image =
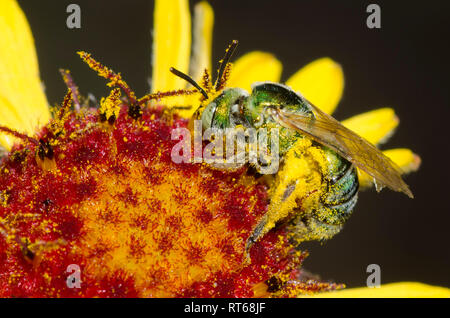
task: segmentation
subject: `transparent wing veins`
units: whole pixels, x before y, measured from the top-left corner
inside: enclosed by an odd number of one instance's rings
[[[273,108],[272,116],[284,126],[298,131],[308,136],[319,143],[330,148],[362,170],[374,178],[378,187],[386,186],[395,191],[402,192],[412,198],[414,197],[408,186],[403,180],[401,176],[400,170],[395,163],[372,144],[343,125],[332,117],[311,104],[310,105],[314,113],[314,118],[296,113],[289,112],[279,108]]]

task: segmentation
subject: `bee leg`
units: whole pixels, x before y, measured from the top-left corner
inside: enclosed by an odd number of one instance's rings
[[[267,222],[267,218],[265,215],[263,218],[258,224],[255,228],[250,236],[247,240],[246,246],[245,249],[245,253],[247,257],[248,259],[249,257],[249,253],[250,249],[254,243],[258,241],[258,240],[262,235],[263,231],[266,226]]]
[[[294,242],[295,245],[299,245],[301,242],[310,241],[321,241],[329,239],[341,231],[344,225],[333,225],[322,222],[312,217],[298,217],[293,220],[289,226],[289,228],[291,235],[290,239]]]
[[[309,206],[317,206],[323,184],[322,179],[322,170],[314,155],[314,150],[309,151],[310,144],[303,139],[287,153],[284,159],[284,163],[276,176],[270,180],[270,194],[271,200],[267,212],[258,223],[247,240],[246,249],[247,254],[254,243],[260,239],[273,228],[291,220],[298,212],[303,214],[309,211]],[[301,207],[298,211],[295,209]]]

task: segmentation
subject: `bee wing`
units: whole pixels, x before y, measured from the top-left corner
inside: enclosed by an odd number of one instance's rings
[[[272,114],[282,125],[300,132],[310,137],[314,140],[323,145],[330,148],[362,170],[374,178],[377,190],[384,186],[386,186],[395,191],[402,192],[412,198],[414,197],[408,186],[403,180],[401,176],[400,170],[396,164],[373,145],[363,138],[344,126],[332,117],[311,104],[310,103],[315,117],[285,111],[279,108],[274,109]]]

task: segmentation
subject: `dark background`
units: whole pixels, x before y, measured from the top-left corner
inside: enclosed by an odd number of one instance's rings
[[[429,1],[416,4],[410,1],[373,1],[381,6],[381,30],[366,28],[368,1],[249,1],[210,1],[215,10],[215,21],[213,57],[216,62],[232,39],[241,40],[236,57],[252,50],[272,51],[284,64],[283,81],[303,65],[319,57],[328,56],[342,64],[345,74],[345,93],[335,117],[341,119],[379,107],[393,106],[401,120],[400,127],[385,148],[408,147],[421,155],[423,161],[420,171],[405,178],[417,198],[410,200],[404,195],[385,190],[378,194],[374,190],[362,193],[353,215],[342,232],[333,239],[323,244],[316,243],[306,244],[310,252],[304,267],[324,278],[346,283],[350,286],[364,286],[367,278],[366,266],[373,263],[380,265],[382,283],[397,281],[417,281],[450,287],[449,227],[450,215],[449,203],[448,140],[450,95],[449,91],[449,24],[450,7],[448,1]],[[115,70],[120,71],[139,96],[147,92],[151,68],[151,37],[153,1],[69,0],[18,0],[30,22],[36,42],[42,78],[46,86],[46,93],[51,104],[60,103],[66,91],[57,69],[61,67],[70,69],[83,94],[93,93],[97,98],[106,95],[105,81],[98,77],[81,62],[75,52],[80,49],[88,51]],[[74,2],[81,6],[82,29],[69,30],[66,26],[66,6]]]

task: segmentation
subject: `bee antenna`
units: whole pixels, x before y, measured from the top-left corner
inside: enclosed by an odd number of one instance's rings
[[[238,40],[233,40],[226,50],[224,58],[220,61],[220,63],[217,80],[216,79],[215,89],[218,90],[222,84],[222,78],[225,70],[236,48],[238,44]]]
[[[192,85],[207,99],[209,98],[206,92],[196,81],[186,74],[178,70],[173,67],[171,67],[170,70],[173,74],[185,80]]]

